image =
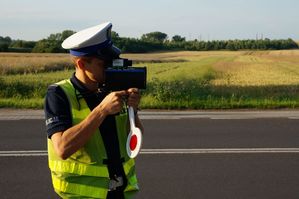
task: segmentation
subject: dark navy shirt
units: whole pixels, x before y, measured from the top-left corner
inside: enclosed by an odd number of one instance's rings
[[[45,105],[46,127],[49,139],[54,133],[64,131],[71,127],[72,127],[72,118],[71,114],[70,105],[66,95],[62,89],[62,88],[55,84],[50,86],[49,85],[45,101]],[[100,132],[104,143],[108,158],[107,163],[110,177],[124,175],[122,164],[122,159],[120,156],[119,144],[118,139],[115,119],[114,115],[110,115],[112,116],[107,116],[99,127]],[[91,92],[73,75],[71,78],[71,82],[79,95],[76,97],[80,98],[84,98],[87,103],[88,107],[92,110],[98,105],[99,105],[108,93],[106,92]]]

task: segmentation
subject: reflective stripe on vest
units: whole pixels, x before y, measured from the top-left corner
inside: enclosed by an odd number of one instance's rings
[[[97,129],[85,146],[77,151],[66,160],[61,160],[56,154],[53,147],[52,141],[48,139],[49,166],[51,171],[53,185],[56,192],[61,196],[65,194],[70,195],[77,195],[94,198],[106,198],[109,184],[109,175],[107,165],[103,165],[103,160],[108,158],[106,152],[102,138],[98,129]],[[125,160],[123,167],[129,183],[125,189],[125,198],[131,198],[134,192],[138,191],[138,186],[135,171],[135,161],[127,156],[125,148],[127,132],[127,127],[128,121],[127,114],[123,114],[115,117],[121,155]],[[64,80],[57,83],[65,93],[68,98],[74,126],[86,118],[90,111],[84,99],[77,99],[75,90],[70,80]]]
[[[83,175],[99,177],[104,177],[109,178],[109,174],[107,172],[107,168],[104,166],[87,166],[84,164],[71,162],[55,161],[49,160],[49,166],[52,171],[66,173],[70,173],[79,175]]]
[[[60,195],[59,193],[69,193],[77,195],[82,197],[83,198],[87,197],[96,198],[106,198],[107,194],[108,191],[106,187],[101,188],[99,184],[97,188],[92,187],[94,186],[89,186],[84,184],[80,184],[76,183],[68,182],[62,180],[56,176],[54,175],[52,175],[52,180],[55,191]]]

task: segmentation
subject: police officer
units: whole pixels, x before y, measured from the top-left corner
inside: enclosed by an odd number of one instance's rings
[[[108,22],[78,32],[69,37],[63,42],[62,47],[69,50],[75,66],[75,72],[72,77],[49,86],[45,100],[46,127],[48,135],[48,149],[49,165],[51,173],[54,190],[61,198],[132,198],[138,190],[138,185],[135,170],[135,164],[134,160],[129,158],[126,152],[126,141],[129,129],[128,124],[128,115],[125,106],[132,106],[136,113],[140,100],[140,94],[136,88],[114,92],[108,92],[101,88],[105,80],[105,68],[108,62],[120,56],[120,50],[112,44],[111,37],[111,30],[112,24]],[[138,115],[135,114],[135,125],[144,131]]]

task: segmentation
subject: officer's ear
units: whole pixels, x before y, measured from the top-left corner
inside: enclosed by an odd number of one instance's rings
[[[81,61],[79,60],[83,57],[71,56],[71,59],[73,63],[75,66],[75,68],[82,68],[82,64],[83,64],[81,59]]]
[[[80,69],[86,69],[87,64],[90,64],[92,61],[92,57],[78,57],[75,61],[76,68],[77,67]]]
[[[78,67],[80,69],[84,69],[85,67],[85,60],[84,62],[83,58],[78,58],[76,61],[76,67]]]

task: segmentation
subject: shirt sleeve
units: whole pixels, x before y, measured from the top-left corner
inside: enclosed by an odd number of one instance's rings
[[[69,102],[66,95],[62,89],[62,88],[57,85],[52,85],[47,88],[49,89],[48,90],[45,99],[44,107],[46,123],[46,128],[48,136],[48,138],[52,138],[51,137],[54,133],[64,131],[71,127],[72,125],[72,120]]]

